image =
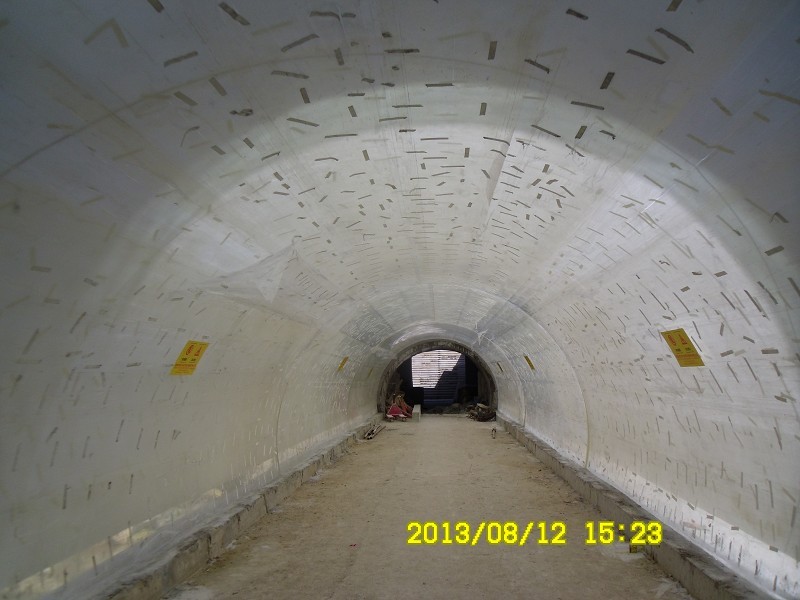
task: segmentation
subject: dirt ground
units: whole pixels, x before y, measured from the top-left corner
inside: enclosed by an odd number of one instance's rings
[[[567,600],[588,598],[690,600],[691,596],[641,553],[630,554],[627,544],[585,545],[585,522],[601,520],[601,515],[583,502],[576,493],[500,428],[492,436],[493,422],[479,423],[460,416],[425,415],[420,422],[391,423],[371,441],[362,441],[326,471],[320,473],[234,544],[228,553],[167,596],[170,600],[200,600],[290,598],[358,599],[411,598],[513,598]],[[549,538],[554,520],[566,524],[565,545],[539,544],[540,528],[535,524],[524,546],[519,543],[528,522],[545,522]],[[508,529],[508,539],[517,543],[488,544],[487,533],[496,539],[498,528],[485,527],[474,547],[471,543],[480,522],[518,523],[517,537]],[[408,544],[410,521],[437,523],[427,528],[429,540],[436,528],[438,543]],[[469,544],[456,544],[456,522],[470,523]],[[444,522],[450,523],[451,544],[442,544]]]

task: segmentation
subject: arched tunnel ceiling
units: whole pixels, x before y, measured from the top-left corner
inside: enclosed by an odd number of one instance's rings
[[[673,522],[713,514],[753,536],[741,544],[779,548],[769,573],[780,575],[784,591],[799,584],[781,570],[797,558],[798,451],[798,243],[798,4],[791,2],[450,2],[175,2],[144,0],[116,5],[76,0],[33,9],[28,2],[0,6],[2,270],[3,388],[7,397],[2,452],[17,490],[3,510],[15,532],[33,525],[38,509],[19,512],[36,494],[66,508],[68,492],[107,474],[130,479],[131,492],[119,511],[81,507],[57,549],[35,540],[8,565],[2,583],[22,579],[117,532],[220,486],[246,487],[256,471],[263,481],[370,413],[382,369],[408,346],[438,338],[469,346],[494,370],[501,411]],[[192,441],[220,418],[219,440],[275,436],[258,458],[220,443],[221,462]],[[680,370],[658,332],[684,327],[701,351],[706,367]],[[212,343],[196,378],[170,379],[167,368],[187,338]],[[205,472],[139,501],[132,490],[167,477],[167,469],[192,462]],[[149,440],[153,448],[135,460],[118,448],[127,434]],[[68,481],[47,476],[69,444]],[[23,465],[40,471],[20,481]]]
[[[749,198],[742,208],[785,215],[793,198],[792,180],[780,166],[792,149],[796,105],[782,96],[793,83],[794,48],[774,61],[774,32],[752,33],[765,20],[777,27],[782,5],[743,4],[719,14],[710,2],[669,12],[648,6],[607,6],[584,20],[548,3],[523,3],[487,13],[424,2],[403,7],[392,3],[355,5],[341,14],[300,4],[279,9],[280,18],[253,7],[252,20],[232,18],[216,4],[158,12],[143,2],[106,16],[72,4],[58,8],[62,28],[42,34],[39,14],[21,14],[4,38],[13,59],[4,66],[4,80],[12,84],[4,128],[14,144],[3,149],[10,182],[47,167],[54,176],[37,181],[40,193],[57,201],[52,210],[77,210],[140,244],[143,236],[155,257],[167,257],[189,283],[213,289],[213,279],[238,275],[257,284],[255,302],[285,297],[295,308],[325,315],[354,311],[348,299],[366,300],[388,288],[451,281],[521,301],[532,314],[555,295],[622,266],[660,237],[682,234],[668,225],[688,213],[712,214],[708,224],[722,241],[741,229],[737,203]],[[308,291],[280,289],[278,277],[289,260],[315,281]],[[769,165],[759,160],[766,140],[783,142],[785,153]],[[776,234],[749,226],[748,233],[764,245]],[[27,96],[24,82],[50,90],[49,96]],[[74,174],[87,164],[98,164],[88,181]],[[705,34],[713,16],[714,35]]]

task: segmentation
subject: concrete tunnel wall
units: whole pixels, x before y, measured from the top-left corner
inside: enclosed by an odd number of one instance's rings
[[[800,8],[793,2],[696,1],[630,2],[406,2],[200,3],[151,0],[118,6],[77,0],[61,4],[8,3],[0,7],[0,170],[2,379],[0,383],[0,584],[4,597],[29,598],[105,571],[121,578],[145,538],[170,540],[277,479],[373,416],[382,372],[404,349],[428,339],[450,340],[472,349],[489,367],[498,389],[499,412],[620,489],[740,573],[784,597],[798,596],[800,457],[798,398],[798,85]],[[706,366],[681,369],[659,333],[681,327],[690,335]],[[169,370],[188,339],[210,343],[193,376],[171,376]]]

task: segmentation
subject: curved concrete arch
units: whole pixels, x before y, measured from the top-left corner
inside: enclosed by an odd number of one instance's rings
[[[447,339],[458,343],[480,354],[498,385],[498,410],[503,416],[523,425],[526,430],[536,434],[577,462],[585,464],[589,445],[586,399],[581,390],[579,380],[571,367],[570,360],[556,340],[524,310],[502,298],[477,289],[441,284],[437,288],[436,301],[411,310],[416,317],[427,316],[428,320],[404,327],[397,325],[386,329],[394,331],[392,336],[375,344],[373,351],[381,349],[380,361],[364,367],[377,376],[390,359],[417,343],[438,339]],[[370,306],[379,306],[381,314],[390,315],[413,304],[413,299],[428,295],[414,285],[404,290],[394,289],[370,300]],[[361,318],[367,311],[361,310],[354,318]],[[532,369],[525,356],[536,362]]]
[[[79,575],[114,567],[113,555],[136,556],[136,540],[175,533],[166,524],[183,518],[188,529],[285,475],[371,418],[385,368],[408,347],[438,338],[458,343],[483,358],[498,388],[498,411],[618,488],[739,572],[786,597],[798,592],[798,334],[798,99],[798,5],[790,1],[614,2],[568,7],[554,1],[458,2],[343,0],[339,14],[314,4],[237,1],[238,20],[218,4],[133,3],[112,7],[76,0],[42,12],[25,3],[0,7],[0,131],[0,217],[3,287],[0,291],[0,514],[11,539],[3,539],[0,588],[34,596]],[[680,368],[660,333],[683,328],[702,356],[704,367]],[[171,376],[170,368],[188,340],[210,343],[193,376]]]

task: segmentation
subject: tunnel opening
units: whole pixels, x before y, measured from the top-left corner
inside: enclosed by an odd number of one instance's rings
[[[420,353],[405,361],[401,368],[411,363],[412,390],[419,392],[416,396],[421,396],[423,409],[435,406],[448,406],[456,403],[460,403],[468,397],[473,395],[472,390],[466,389],[467,362],[474,363],[463,354],[450,350],[440,349]]]
[[[407,403],[413,406],[420,405],[423,413],[441,414],[445,413],[456,414],[463,413],[477,404],[482,404],[496,411],[498,401],[496,384],[487,365],[475,352],[459,343],[441,340],[418,343],[407,349],[390,362],[384,372],[379,390],[378,410],[384,412],[387,404],[396,393],[402,393]]]

